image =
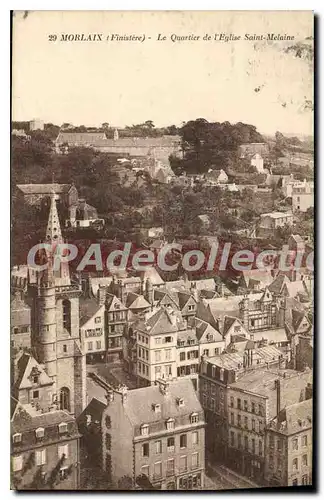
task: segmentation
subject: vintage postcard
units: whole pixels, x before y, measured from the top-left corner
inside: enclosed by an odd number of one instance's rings
[[[284,487],[314,490],[313,460],[314,158],[314,14],[308,11],[14,11],[12,18],[11,228],[11,488],[15,490],[244,490]]]

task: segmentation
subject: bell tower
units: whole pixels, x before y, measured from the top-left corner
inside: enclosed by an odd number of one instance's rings
[[[48,264],[46,269],[38,273],[36,288],[33,292],[33,329],[36,333],[32,338],[32,345],[38,362],[44,364],[46,372],[53,380],[56,400],[60,408],[78,416],[83,410],[86,404],[86,360],[81,348],[79,337],[79,298],[82,293],[80,283],[71,283],[68,263],[61,263],[58,270],[54,269],[54,254],[58,244],[63,243],[60,223],[57,211],[55,196],[53,192],[51,199],[49,217],[47,225],[45,241],[51,245],[51,250],[46,252],[45,262]]]

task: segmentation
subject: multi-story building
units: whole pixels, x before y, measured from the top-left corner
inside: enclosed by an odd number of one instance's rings
[[[265,434],[266,445],[265,450],[266,456],[265,477],[266,481],[269,486],[287,486],[312,485],[312,441],[313,399],[307,399],[307,400],[286,406],[277,416],[270,421],[266,429]]]
[[[292,206],[293,212],[306,212],[309,207],[314,207],[314,183],[305,180],[302,182],[294,185],[292,189]]]
[[[11,480],[13,489],[22,490],[77,490],[79,486],[79,476],[80,472],[79,459],[79,441],[80,435],[78,431],[75,419],[71,415],[64,411],[55,410],[51,411],[38,411],[34,408],[23,406],[14,399],[12,405],[11,434]]]
[[[178,331],[186,331],[186,323],[182,318],[180,314],[170,309],[160,308],[145,320],[134,324],[133,329],[136,335],[137,360],[136,369],[136,373],[139,385],[152,385],[156,380],[163,379],[172,379],[177,377],[177,341]]]
[[[178,332],[177,339],[177,347],[176,352],[177,358],[176,362],[177,366],[177,377],[185,377],[191,380],[196,391],[198,388],[198,382],[200,362],[199,347],[199,342],[196,335],[195,329],[189,329]]]
[[[31,310],[29,305],[25,301],[22,297],[22,292],[17,291],[11,302],[10,307],[11,316],[10,320],[11,333],[10,337],[11,343],[11,347],[15,349],[19,349],[30,348],[31,344]]]
[[[242,376],[248,371],[269,368],[285,367],[287,359],[283,353],[275,347],[270,346],[254,349],[254,343],[250,341],[245,345],[244,349],[238,352],[227,353],[211,358],[204,358],[201,364],[199,383],[199,390],[200,398],[205,414],[208,437],[207,446],[210,453],[214,456],[215,460],[226,460],[227,454],[228,432],[228,387]]]
[[[125,388],[108,394],[108,404],[102,415],[103,469],[109,481],[118,483],[122,478],[129,477],[134,487],[141,485],[145,479],[153,489],[181,490],[200,489],[204,486],[205,452],[205,423],[202,409],[193,386],[190,380],[183,379],[171,382],[160,381],[154,386],[129,391]]]
[[[271,236],[275,233],[276,229],[283,227],[287,225],[291,226],[293,223],[293,214],[290,212],[273,212],[269,213],[261,214],[259,224],[257,230],[257,236],[263,237],[267,237]]]
[[[306,397],[306,387],[310,377],[310,373],[302,373],[291,370],[255,370],[245,374],[236,381],[229,384],[227,391],[227,414],[228,434],[227,457],[228,463],[243,474],[250,477],[256,478],[258,482],[263,483],[264,481],[267,456],[265,442],[265,429],[271,418],[277,416],[283,406],[298,402]]]
[[[86,362],[88,363],[104,361],[106,358],[106,352],[107,346],[106,346],[105,323],[105,305],[92,298],[80,298],[80,336],[82,349],[86,354]]]
[[[30,131],[41,130],[41,131],[44,130],[44,123],[42,120],[38,119],[34,119],[29,122],[29,129]]]

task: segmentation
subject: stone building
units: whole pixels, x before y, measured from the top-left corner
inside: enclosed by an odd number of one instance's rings
[[[61,206],[66,208],[78,202],[78,192],[76,188],[73,184],[61,184],[53,183],[51,184],[23,184],[17,185],[18,192],[20,192],[26,202],[30,205],[41,206],[42,202],[50,205],[50,200],[53,193],[55,192],[57,203]]]
[[[277,416],[270,421],[265,433],[266,447],[266,458],[265,477],[266,481],[269,486],[289,486],[312,485],[312,464],[313,460],[312,451],[312,447],[313,399],[307,399],[307,400],[290,405],[281,410]]]
[[[74,418],[66,412],[57,410],[51,411],[44,411],[22,405],[12,398],[11,435],[11,480],[12,488],[18,490],[77,490],[79,486],[80,467],[79,462],[79,441],[80,435]]]
[[[152,489],[183,490],[203,489],[205,464],[205,425],[203,412],[192,383],[185,379],[172,382],[160,381],[150,387],[132,390],[122,389],[108,393],[107,406],[102,415],[103,445],[103,468],[108,479],[118,481],[127,476],[138,490],[145,482]]]

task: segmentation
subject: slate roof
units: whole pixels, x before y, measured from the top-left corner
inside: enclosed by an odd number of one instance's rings
[[[290,281],[288,277],[286,275],[282,274],[278,274],[276,277],[268,287],[268,288],[270,292],[276,294],[274,295],[278,295],[280,294],[285,283],[289,283]]]
[[[202,414],[202,408],[190,379],[178,380],[169,383],[168,396],[163,395],[158,385],[128,391],[126,402],[123,407],[132,425],[136,426],[144,424],[148,424],[171,418],[175,418],[195,413]],[[161,404],[161,412],[156,413],[153,408],[153,404]],[[184,400],[183,406],[179,406],[177,402],[180,397]]]
[[[96,277],[92,278],[91,276],[90,283],[91,291],[94,297],[96,297],[98,292],[99,288],[100,285],[108,287],[111,284],[112,280],[112,276],[108,276],[110,277]]]
[[[79,304],[80,306],[80,327],[81,327],[87,323],[92,317],[96,315],[103,306],[99,305],[98,304],[96,300],[92,298],[80,298]]]
[[[128,292],[127,295],[126,300],[126,304],[127,308],[131,309],[141,309],[150,307],[150,306],[149,302],[145,299],[143,295],[140,295],[133,292]]]
[[[306,430],[312,428],[313,414],[313,399],[307,399],[307,400],[288,406],[283,410],[280,413],[270,424],[270,428],[276,427],[276,430],[286,435],[292,435]]]
[[[15,382],[15,387],[17,390],[28,389],[32,388],[34,386],[29,378],[34,368],[39,374],[39,386],[52,385],[54,381],[49,377],[45,371],[41,366],[35,359],[34,357],[27,353],[23,353],[19,358],[17,364],[17,378]]]
[[[228,370],[235,370],[242,366],[243,362],[243,353],[226,353],[221,355],[208,358],[208,362],[216,365]],[[267,346],[265,347],[258,348],[253,351],[254,356],[263,359],[264,362],[269,362],[273,361],[278,358],[282,355],[281,351],[277,348],[273,346]]]

